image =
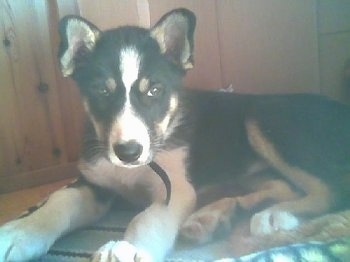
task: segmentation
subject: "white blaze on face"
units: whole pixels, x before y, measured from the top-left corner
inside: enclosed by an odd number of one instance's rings
[[[138,164],[144,164],[150,158],[150,138],[147,126],[135,112],[132,107],[130,100],[130,96],[131,88],[135,81],[138,79],[140,63],[140,56],[135,48],[130,47],[121,50],[119,64],[119,69],[121,73],[121,77],[125,88],[125,96],[126,96],[123,109],[121,111],[116,117],[114,124],[112,127],[110,135],[110,158],[113,163],[120,166],[124,165],[122,161],[116,156],[113,150],[113,145],[116,143],[125,143],[133,140],[142,145],[143,149],[142,153],[138,160]]]
[[[135,48],[129,47],[128,48],[122,49],[120,53],[120,57],[119,61],[120,69],[119,67],[121,74],[123,83],[125,87],[128,95],[130,91],[132,84],[137,80],[139,72],[140,62],[140,56]]]

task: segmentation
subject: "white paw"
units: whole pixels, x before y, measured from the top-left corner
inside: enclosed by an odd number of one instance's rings
[[[150,256],[147,252],[142,250],[138,250],[135,246],[126,241],[110,241],[103,246],[95,253],[92,261],[95,262],[153,262]]]
[[[33,259],[39,257],[48,251],[49,248],[53,242],[50,237],[45,238],[43,233],[34,229],[31,224],[25,219],[14,220],[0,227],[0,261],[21,261]]]
[[[278,210],[271,210],[267,209],[254,215],[251,219],[250,228],[251,234],[256,235],[266,235],[271,234],[276,231],[283,230],[291,230],[297,227],[299,223],[298,219],[293,215],[287,212]]]

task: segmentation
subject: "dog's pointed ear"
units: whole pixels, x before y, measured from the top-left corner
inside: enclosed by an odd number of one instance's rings
[[[176,9],[164,15],[155,25],[151,30],[151,35],[158,43],[161,49],[161,52],[173,62],[185,70],[192,69],[194,64],[193,57],[193,43],[194,33],[196,22],[196,18],[192,11],[182,8],[180,9]]]
[[[60,66],[62,73],[65,77],[72,75],[74,71],[79,65],[83,63],[87,55],[92,52],[95,47],[96,43],[100,36],[101,32],[98,28],[91,23],[84,19],[78,16],[70,16],[72,15],[62,18],[59,24],[59,30],[61,41],[59,51],[59,58]]]

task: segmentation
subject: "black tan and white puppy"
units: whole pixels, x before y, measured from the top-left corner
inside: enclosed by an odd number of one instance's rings
[[[350,151],[350,110],[345,106],[316,95],[245,95],[214,92],[189,91],[181,88],[181,80],[187,70],[193,67],[193,44],[195,21],[193,13],[185,9],[177,9],[165,14],[151,30],[137,27],[127,26],[103,32],[89,22],[79,17],[71,16],[65,17],[60,24],[61,43],[59,56],[62,75],[72,77],[79,87],[89,120],[84,139],[82,156],[79,164],[81,177],[78,182],[54,193],[37,210],[4,225],[0,230],[0,261],[13,261],[28,260],[43,255],[57,238],[75,229],[94,222],[107,212],[116,194],[146,208],[129,223],[123,241],[112,241],[98,249],[92,261],[162,261],[175,242],[179,231],[198,242],[209,240],[221,222],[233,219],[236,210],[251,210],[267,201],[271,204],[252,214],[250,228],[252,234],[272,234],[277,230],[289,230],[297,227],[303,218],[316,216],[343,207],[342,199],[349,197]],[[238,196],[229,195],[205,206],[192,214],[196,203],[195,189],[205,185],[215,185],[222,182],[227,185],[228,181],[245,186],[246,193]],[[164,204],[166,189],[160,177],[149,167],[149,163],[157,163],[167,174],[171,183],[171,197],[168,204]]]

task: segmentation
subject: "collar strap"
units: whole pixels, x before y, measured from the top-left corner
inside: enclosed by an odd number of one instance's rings
[[[166,189],[166,198],[165,202],[167,206],[168,205],[170,200],[171,194],[171,183],[167,174],[163,168],[159,166],[156,162],[153,161],[149,163],[150,168],[160,177],[165,185]]]

